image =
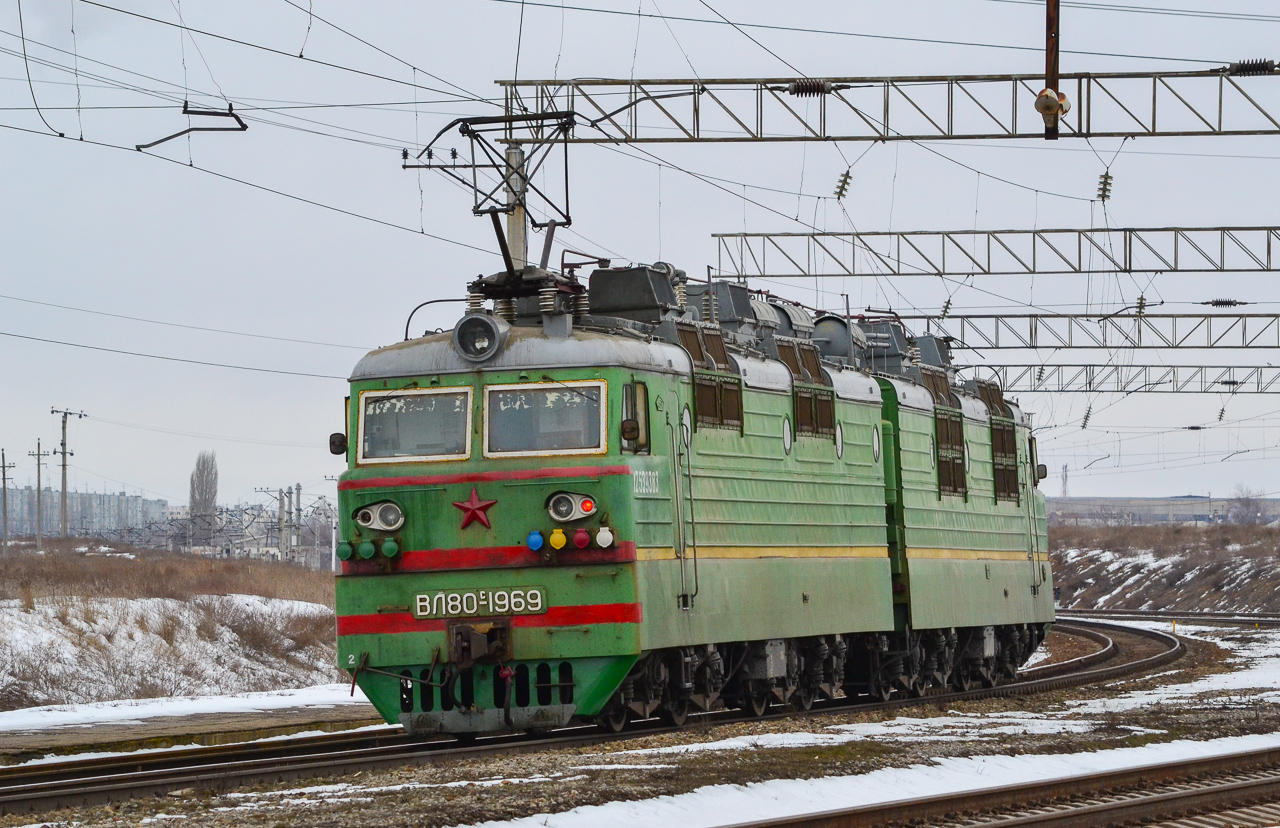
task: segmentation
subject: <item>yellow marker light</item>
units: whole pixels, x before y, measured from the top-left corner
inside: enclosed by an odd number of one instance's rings
[[[549,539],[549,544],[553,549],[558,550],[562,549],[567,544],[567,539],[562,529],[556,528],[558,529],[553,530]]]

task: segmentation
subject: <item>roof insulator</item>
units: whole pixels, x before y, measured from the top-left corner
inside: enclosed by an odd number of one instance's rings
[[[1272,74],[1275,70],[1276,63],[1272,60],[1256,59],[1229,64],[1228,74],[1234,76],[1246,76]]]
[[[842,200],[847,193],[851,180],[851,171],[847,168],[839,177],[837,185],[834,194],[837,200]]]
[[[1113,177],[1109,172],[1105,172],[1099,176],[1097,199],[1103,202],[1108,201],[1111,196]]]
[[[815,97],[832,93],[834,86],[832,82],[823,80],[806,78],[788,83],[786,89],[789,94],[799,97]]]

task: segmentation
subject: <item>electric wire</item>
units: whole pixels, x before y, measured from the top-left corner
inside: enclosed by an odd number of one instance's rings
[[[306,57],[300,57],[289,52],[235,38],[180,24],[132,11],[119,8],[91,0],[77,0],[85,4],[123,15],[140,19],[161,25],[181,29],[190,34],[197,34],[291,59],[298,60],[378,80],[405,86],[411,86],[412,82],[327,61]],[[453,94],[433,87],[421,86],[418,88],[444,95]],[[469,100],[473,102],[489,102],[474,96],[468,97],[454,96],[461,100]]]
[[[157,360],[262,373],[311,378],[346,380],[344,376],[282,370],[190,359],[110,348],[25,335],[0,330],[0,336],[23,340],[90,350],[115,354],[146,358]]]
[[[40,306],[130,321],[189,330],[281,342],[347,349],[368,351],[373,349],[362,346],[260,334],[152,319],[24,298],[10,295],[0,294],[0,299]]]
[[[17,6],[24,64],[28,84],[33,104],[41,120],[49,131],[59,137],[65,137],[63,133],[53,128],[41,112],[31,79],[29,60],[27,56],[25,30],[22,11],[21,0],[17,0]]]
[[[1065,1],[1060,3],[1061,7],[1077,8],[1085,10],[1145,14],[1155,15],[1252,22],[1280,22],[1280,16],[1241,12],[1212,11],[1191,9],[1180,9],[1163,7],[1133,6],[1098,3]],[[1043,8],[1044,4],[1043,0],[985,0],[985,2],[994,2],[1007,4],[1037,6]]]
[[[140,154],[146,157],[160,160],[179,165],[227,181],[350,217],[483,253],[489,256],[498,256],[494,251],[457,240],[429,233],[390,221],[366,215],[290,193],[196,165],[191,165],[160,155],[146,152]],[[137,154],[134,148],[97,141],[85,140],[81,143]],[[35,135],[48,137],[48,133],[7,124],[0,123],[0,128]]]
[[[775,31],[930,44],[1029,52],[1043,54],[1043,47],[1026,46],[888,35],[754,23],[738,23],[738,27]],[[1167,56],[1130,54],[1084,50],[1062,49],[1060,53],[1128,59],[1155,60],[1189,63],[1222,65],[1230,61]],[[527,6],[617,16],[654,18],[660,15],[631,12],[582,6],[564,5],[528,0]],[[670,16],[671,21],[721,25],[730,25],[721,20],[678,16]],[[526,0],[485,0],[489,2],[508,4],[518,4]]]
[[[425,70],[384,49],[327,19],[315,14],[310,7],[306,12],[310,19],[318,20],[323,24],[395,61],[400,63],[404,66],[455,89],[463,94],[469,100],[476,102],[492,103],[496,105],[501,105],[499,101],[484,98],[463,87]],[[300,5],[292,0],[282,0],[299,11],[303,11]],[[311,27],[308,23],[308,33]]]

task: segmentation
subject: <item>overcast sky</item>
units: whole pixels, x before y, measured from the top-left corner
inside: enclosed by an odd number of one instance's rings
[[[345,377],[364,350],[400,340],[408,310],[426,299],[462,296],[466,282],[499,267],[489,223],[470,214],[470,195],[437,175],[401,171],[400,148],[418,148],[455,116],[497,113],[498,78],[522,77],[792,77],[788,62],[811,77],[1040,72],[1044,6],[1012,0],[712,4],[733,21],[826,30],[829,34],[750,29],[760,46],[730,26],[652,17],[715,18],[701,0],[576,0],[562,10],[559,2],[340,3],[329,0],[108,0],[23,0],[26,66],[15,3],[0,11],[0,248],[0,438],[19,486],[35,482],[35,443],[57,444],[56,406],[89,414],[70,426],[72,488],[129,492],[186,503],[188,477],[199,450],[217,451],[223,503],[263,500],[254,490],[301,483],[309,496],[332,493],[343,464],[326,452],[327,433],[340,429]],[[667,163],[731,182],[716,187],[628,150],[583,146],[571,150],[573,229],[560,237],[567,246],[624,261],[670,261],[694,274],[717,262],[711,233],[847,227],[832,194],[838,176],[859,154],[845,206],[859,230],[1266,224],[1280,224],[1275,200],[1280,144],[1275,138],[1166,138],[1129,142],[1111,164],[1116,183],[1107,218],[1091,196],[1120,141],[1044,141],[932,144],[946,159],[913,144],[662,145],[646,148]],[[1053,471],[1045,490],[1057,495],[1065,463],[1073,495],[1225,494],[1238,484],[1279,492],[1280,399],[1274,397],[1022,395],[1041,430],[1041,455]],[[950,293],[954,310],[1051,308],[1110,313],[1144,296],[1176,312],[1219,296],[1256,301],[1255,312],[1276,311],[1272,278],[1108,276],[985,279],[958,290],[926,278],[761,286],[818,306],[837,307],[846,291],[854,305],[937,312]],[[1064,5],[1062,71],[1194,69],[1273,54],[1280,21],[1134,13]],[[208,107],[234,106],[250,123],[246,133],[197,133],[141,153],[132,147],[186,128],[181,100]],[[1267,352],[1162,356],[1168,363],[1266,364]],[[419,313],[414,330],[451,326],[460,306],[442,305]],[[1154,7],[1221,11],[1207,0],[1167,0]],[[126,14],[122,10],[265,47],[276,53]],[[158,360],[18,336],[241,368]],[[972,42],[964,46],[851,36],[857,34]],[[1232,11],[1266,15],[1275,4],[1246,1]],[[194,126],[226,126],[226,119],[202,118]]]

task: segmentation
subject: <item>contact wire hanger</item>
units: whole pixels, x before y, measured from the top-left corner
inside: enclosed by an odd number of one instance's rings
[[[235,120],[237,126],[218,127],[191,127],[173,134],[149,143],[135,145],[138,152],[194,132],[246,131],[248,126],[233,109],[233,105],[228,103],[227,111],[206,109],[197,109],[191,108],[188,102],[184,100],[182,114],[190,116],[205,116],[231,118]]]

